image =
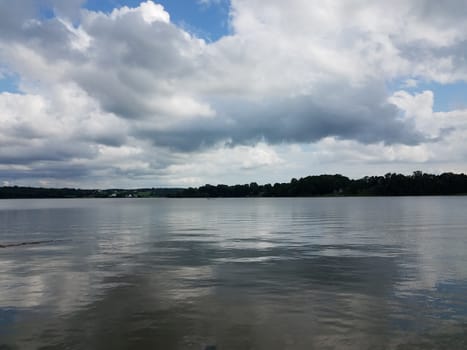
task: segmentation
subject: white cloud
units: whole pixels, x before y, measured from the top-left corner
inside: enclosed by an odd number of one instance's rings
[[[405,88],[414,88],[418,86],[418,81],[415,79],[407,79],[403,82],[402,86]]]
[[[220,178],[233,184],[239,178],[243,177],[252,181],[254,180],[254,174],[261,172],[267,172],[276,171],[284,164],[284,160],[279,156],[274,147],[268,145],[264,143],[260,143],[254,146],[246,146],[228,147],[222,146],[192,155],[179,155],[181,161],[177,164],[170,165],[165,171],[164,177],[169,184],[177,185],[199,185],[206,182],[218,183]],[[249,174],[245,177],[245,172]]]
[[[72,23],[67,20],[62,18],[58,18],[58,21],[63,24],[68,31],[73,34],[74,38],[70,38],[70,44],[71,48],[80,51],[86,51],[90,46],[91,42],[91,38],[81,27],[75,28]]]
[[[147,23],[151,24],[157,21],[168,23],[170,22],[170,17],[169,13],[165,11],[163,6],[155,3],[151,1],[147,1],[141,3],[139,7],[134,8],[130,8],[126,6],[113,10],[109,17],[115,20],[125,16],[129,14],[136,14],[142,18]]]

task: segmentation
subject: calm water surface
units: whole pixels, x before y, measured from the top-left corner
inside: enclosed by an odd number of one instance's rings
[[[467,197],[397,198],[233,199],[140,199],[0,200],[0,244],[43,243],[0,248],[0,349],[202,349],[208,345],[216,345],[218,350],[235,349],[467,349]]]

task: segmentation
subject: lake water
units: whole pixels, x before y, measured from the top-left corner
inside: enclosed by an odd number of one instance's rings
[[[207,199],[106,199],[0,200],[0,244],[37,243],[0,248],[0,349],[203,349],[212,344],[219,350],[234,349],[467,349],[467,197],[403,197],[399,198]]]

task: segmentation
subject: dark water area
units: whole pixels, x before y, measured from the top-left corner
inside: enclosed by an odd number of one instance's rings
[[[0,349],[203,349],[211,345],[219,349],[467,349],[467,197],[399,197],[395,198],[355,198],[153,199],[2,200],[0,207]]]

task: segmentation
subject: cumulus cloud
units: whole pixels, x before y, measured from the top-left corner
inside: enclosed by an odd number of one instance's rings
[[[286,145],[311,144],[335,155],[367,162],[353,153],[344,155],[332,142],[364,154],[375,154],[390,162],[399,159],[413,160],[423,153],[426,163],[442,155],[434,150],[439,145],[454,144],[465,126],[461,121],[464,111],[453,111],[448,115],[433,113],[433,97],[430,90],[414,96],[403,90],[394,93],[387,88],[387,81],[402,80],[407,88],[414,87],[420,80],[447,83],[466,79],[467,25],[462,19],[467,15],[467,6],[460,1],[437,2],[428,0],[390,2],[325,0],[318,4],[304,0],[284,1],[231,0],[231,34],[209,44],[171,22],[169,13],[159,4],[147,0],[136,7],[123,6],[107,13],[82,9],[83,1],[21,0],[12,4],[0,3],[0,64],[19,76],[21,94],[0,93],[0,145],[1,175],[13,179],[6,171],[32,176],[44,167],[50,168],[49,177],[62,178],[63,169],[80,167],[88,178],[124,177],[167,182],[166,172],[179,179],[172,170],[184,171],[187,157],[199,157],[221,170],[224,159],[240,152],[247,161],[235,162],[237,169],[248,171],[259,166],[275,167],[281,158],[277,153],[287,149]],[[44,9],[52,10],[53,16],[42,16]],[[200,184],[207,175],[199,175]]]

